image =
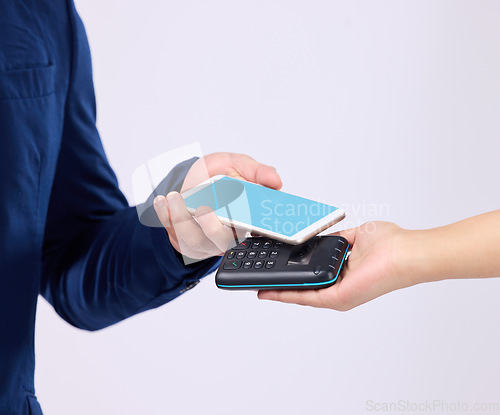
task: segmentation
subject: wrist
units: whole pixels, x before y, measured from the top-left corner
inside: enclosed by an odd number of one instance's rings
[[[434,251],[432,230],[402,230],[395,242],[396,248],[394,258],[398,275],[405,280],[407,286],[410,286],[426,282],[435,281],[441,279],[439,275],[436,271],[438,268],[436,262],[437,255]]]

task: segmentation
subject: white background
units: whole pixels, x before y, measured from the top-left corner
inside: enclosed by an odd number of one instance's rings
[[[205,153],[227,151],[246,153],[276,167],[282,176],[286,191],[344,206],[348,216],[338,229],[374,219],[392,220],[407,228],[431,228],[500,207],[500,3],[496,0],[349,0],[269,0],[235,1],[85,0],[77,3],[88,32],[93,54],[99,125],[105,149],[126,194],[132,202],[132,173],[142,162],[167,151],[199,140]],[[93,334],[66,325],[42,299],[39,304],[37,328],[37,393],[47,415],[127,414],[369,414],[366,401],[425,400],[500,402],[500,280],[452,281],[428,284],[392,293],[346,313],[259,301],[253,292],[222,292],[215,287],[212,274],[192,291],[169,304]]]

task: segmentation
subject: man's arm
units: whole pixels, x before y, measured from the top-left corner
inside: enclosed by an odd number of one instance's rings
[[[194,285],[193,283],[214,270],[220,259],[211,255],[204,255],[205,260],[185,267],[180,255],[174,249],[170,240],[188,241],[188,246],[199,246],[205,254],[205,245],[211,246],[214,237],[198,232],[199,238],[195,239],[180,232],[176,237],[168,234],[165,228],[148,227],[141,224],[135,208],[129,206],[118,186],[117,180],[106,158],[96,126],[96,113],[89,48],[82,23],[75,14],[73,57],[69,89],[66,98],[63,131],[46,221],[42,258],[41,293],[64,319],[77,327],[93,330],[110,325],[139,312],[156,307],[174,298]],[[245,180],[260,180],[260,184],[281,185],[279,177],[273,169],[245,156],[222,153],[204,157],[205,169],[200,161],[193,159],[181,164],[162,183],[162,192],[182,189],[185,177],[190,186],[198,184],[203,171],[213,174],[240,174]],[[199,225],[190,217],[187,223],[205,229],[213,228],[218,220],[211,215],[206,215],[204,224]]]
[[[108,326],[132,315],[161,305],[177,297],[201,278],[213,271],[218,264],[218,257],[186,267],[170,243],[165,228],[146,227],[140,223],[135,207],[128,207],[124,198],[119,191],[114,175],[109,167],[102,169],[99,177],[85,174],[86,168],[79,172],[71,154],[61,153],[58,171],[65,171],[65,165],[75,168],[71,173],[57,173],[51,198],[46,227],[43,256],[42,293],[64,319],[77,327],[93,330]],[[177,166],[162,183],[164,190],[179,190],[185,175],[196,159],[192,159]],[[108,164],[102,152],[101,166]]]

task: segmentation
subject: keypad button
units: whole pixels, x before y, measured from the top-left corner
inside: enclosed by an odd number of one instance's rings
[[[269,258],[274,258],[278,257],[279,253],[278,251],[271,251],[269,256],[271,257]]]
[[[254,249],[259,249],[261,245],[261,241],[255,241],[251,244],[251,248]]]
[[[257,255],[257,251],[249,251],[247,257],[248,259],[252,259],[256,257]]]
[[[224,263],[223,269],[228,270],[232,270],[239,269],[241,266],[242,262],[240,261],[234,260],[236,261],[228,261]]]
[[[269,269],[274,267],[276,262],[277,261],[272,260],[274,261],[267,261],[265,267],[265,268]]]
[[[280,241],[275,241],[274,243],[274,247],[278,248],[283,246],[284,243]]]
[[[234,252],[236,251],[230,251],[229,253],[228,251],[227,258],[228,259],[232,259],[234,258],[236,253]]]
[[[267,251],[260,251],[258,255],[259,258],[265,258],[267,255]]]
[[[254,267],[255,269],[259,269],[263,267],[264,263],[263,261],[259,260],[257,261],[255,261]]]
[[[271,241],[268,241],[264,242],[264,243],[262,247],[263,249],[267,249],[271,248],[272,244],[272,242]]]
[[[317,275],[319,274],[321,270],[321,266],[316,266],[314,270],[314,274]]]
[[[250,246],[250,242],[249,241],[245,241],[241,243],[233,248],[235,250],[239,250],[246,249]]]
[[[251,261],[246,261],[243,263],[243,267],[244,269],[248,269],[252,267],[253,263],[253,261],[249,260]]]
[[[245,251],[241,251],[237,253],[236,257],[237,259],[241,259],[245,257],[246,253]]]

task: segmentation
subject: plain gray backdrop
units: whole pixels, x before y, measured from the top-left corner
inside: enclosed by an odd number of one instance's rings
[[[345,0],[270,0],[234,1],[87,0],[76,2],[88,32],[93,57],[99,125],[103,143],[122,188],[132,203],[132,172],[149,158],[197,141],[206,153],[225,151],[246,153],[277,168],[283,179],[285,191],[339,205],[347,209],[347,218],[336,229],[354,226],[368,220],[391,220],[407,228],[427,228],[445,224],[500,207],[500,2],[496,0]],[[37,364],[36,390],[46,415],[121,414],[231,415],[272,414],[373,414],[367,403],[397,401],[500,402],[500,280],[449,281],[427,284],[392,293],[346,313],[259,301],[253,292],[224,292],[215,288],[213,274],[192,291],[169,304],[93,334],[65,324],[43,300],[39,301],[36,340]]]

